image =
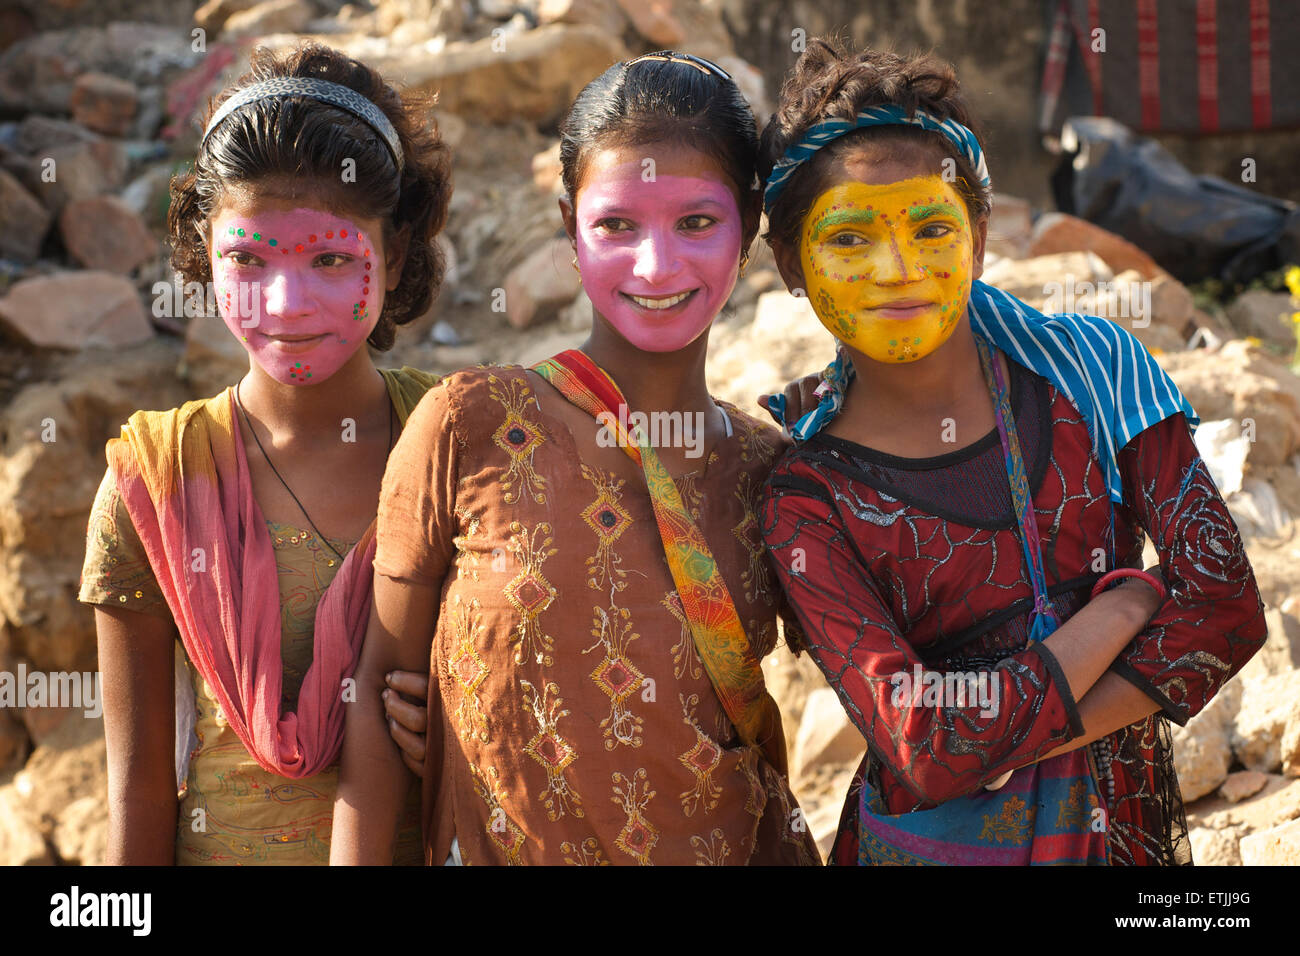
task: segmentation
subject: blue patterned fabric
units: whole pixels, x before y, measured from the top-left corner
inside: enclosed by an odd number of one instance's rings
[[[943,134],[969,160],[979,179],[980,185],[987,188],[991,183],[982,151],[975,135],[965,126],[953,120],[945,120],[919,109],[910,114],[900,106],[890,104],[863,109],[853,120],[835,119],[825,120],[810,127],[801,140],[790,146],[775,164],[765,186],[764,207],[769,212],[796,169],[823,147],[841,136],[858,128],[887,125],[911,125]]]
[[[1141,343],[1129,331],[1104,318],[1078,314],[1044,314],[1005,292],[977,280],[973,282],[968,309],[972,330],[1023,366],[1039,374],[1063,392],[1085,418],[1112,502],[1124,504],[1117,456],[1121,449],[1143,430],[1181,411],[1194,428],[1200,421],[1187,399]],[[822,376],[828,384],[817,408],[803,415],[794,426],[785,426],[783,401],[771,401],[774,418],[800,442],[821,429],[838,414],[844,391],[854,376],[852,365],[841,351]]]

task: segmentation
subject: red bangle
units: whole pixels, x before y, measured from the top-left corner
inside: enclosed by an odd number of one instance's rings
[[[1131,568],[1122,568],[1111,571],[1100,578],[1096,583],[1091,593],[1091,597],[1095,598],[1113,582],[1122,578],[1131,577],[1139,578],[1156,590],[1162,602],[1167,598],[1167,589],[1159,579],[1145,571]]]

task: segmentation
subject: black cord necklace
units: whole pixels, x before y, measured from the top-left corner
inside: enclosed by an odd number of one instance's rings
[[[269,467],[297,505],[320,541],[343,562],[344,558],[315,525],[305,508],[275,467],[257,435],[242,403],[240,392],[242,381],[236,385],[235,396],[236,404],[249,431]],[[393,409],[391,398],[388,403],[388,448],[391,452],[393,435]]]

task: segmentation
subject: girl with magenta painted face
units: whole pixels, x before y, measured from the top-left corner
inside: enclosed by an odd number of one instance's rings
[[[841,344],[819,406],[792,427],[798,443],[776,467],[764,491],[761,531],[814,656],[867,741],[867,753],[848,795],[833,853],[837,864],[1175,864],[1191,860],[1167,726],[1196,714],[1261,645],[1265,633],[1260,598],[1236,529],[1191,440],[1194,412],[1170,380],[1126,330],[1099,317],[1043,314],[979,281],[992,191],[984,156],[951,67],[930,57],[907,58],[817,41],[800,58],[761,141],[770,242],[789,288],[805,291],[819,319]],[[1147,535],[1161,558],[1158,574],[1137,571]]]
[[[450,375],[431,390],[412,417],[389,464],[380,504],[374,616],[358,671],[358,695],[373,694],[390,668],[430,665],[429,752],[424,779],[426,852],[429,863],[674,864],[816,863],[818,856],[786,780],[783,731],[757,662],[776,645],[779,592],[756,533],[757,492],[783,441],[776,430],[710,395],[704,382],[708,331],[737,281],[759,221],[755,120],[733,81],[711,62],[662,52],[613,66],[581,92],[562,130],[563,218],[594,314],[587,342],[532,367],[479,368]],[[376,708],[349,714],[332,862],[387,861],[405,774]]]
[[[352,701],[351,674],[368,619],[375,510],[385,460],[410,411],[436,378],[416,370],[378,371],[366,347],[391,348],[396,328],[424,312],[441,280],[442,262],[433,238],[445,221],[450,190],[449,152],[404,100],[371,69],[324,47],[309,45],[281,58],[259,49],[251,72],[223,94],[207,122],[192,172],[174,179],[169,217],[174,266],[188,282],[209,283],[221,318],[249,354],[249,371],[233,389],[167,412],[136,412],[107,449],[109,466],[92,511],[80,599],[95,606],[105,698],[110,800],[109,863],[320,864],[327,862],[344,711]],[[413,767],[423,758],[424,710],[385,695],[406,728],[392,727]],[[417,802],[414,798],[393,860],[419,862]],[[394,686],[423,698],[423,673],[394,675]],[[379,692],[355,706],[379,705]],[[356,176],[339,176],[346,160]]]

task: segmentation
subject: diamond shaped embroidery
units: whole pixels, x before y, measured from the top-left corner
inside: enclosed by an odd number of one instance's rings
[[[555,595],[554,589],[544,577],[529,570],[525,569],[507,584],[505,590],[507,597],[530,615],[534,616],[549,607]]]
[[[527,753],[550,771],[557,773],[561,772],[577,758],[574,750],[558,735],[552,732],[539,732],[524,748]]]
[[[698,740],[696,746],[678,759],[688,768],[703,774],[710,772],[720,761],[721,753],[717,746],[711,741],[701,736]]]
[[[466,692],[472,694],[487,674],[488,669],[473,647],[465,646],[460,654],[451,660],[451,666],[454,674],[464,687]]]
[[[616,541],[632,522],[630,515],[619,505],[602,494],[581,513],[582,518],[601,538],[604,543],[611,544]]]
[[[643,675],[622,656],[604,659],[590,677],[600,686],[615,703],[620,703],[641,685]]]
[[[616,841],[616,845],[643,864],[647,862],[651,852],[658,840],[657,832],[639,819],[628,820]]]
[[[496,444],[513,456],[518,457],[529,454],[543,443],[543,437],[529,422],[511,413],[492,436]]]

